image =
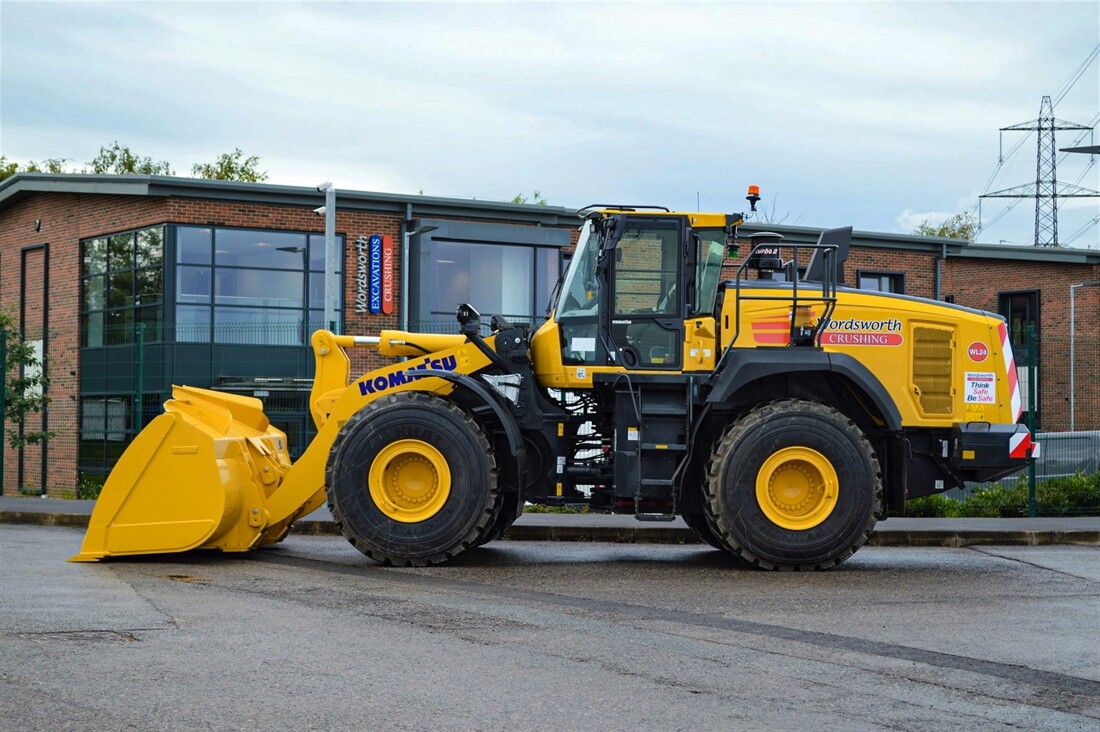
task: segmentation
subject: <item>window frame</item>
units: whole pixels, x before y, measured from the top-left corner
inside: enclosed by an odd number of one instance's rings
[[[145,342],[163,342],[166,317],[167,284],[165,274],[168,251],[168,224],[160,223],[87,237],[80,240],[79,317],[79,348],[98,348],[132,344],[135,338],[135,325],[140,322],[147,323],[147,313],[154,311],[152,326],[143,333]],[[160,264],[149,264],[149,260],[142,258],[139,266],[139,241],[142,234],[160,231]],[[153,302],[142,301],[137,286],[139,275],[151,272],[160,272],[160,300]],[[126,268],[116,268],[111,254],[112,240],[130,238],[129,262]],[[129,297],[121,304],[111,305],[111,282],[114,277],[129,276]],[[95,242],[102,242],[104,246],[101,255],[101,269],[92,272],[87,269],[89,261],[88,250]],[[89,282],[97,280],[101,286],[101,300],[95,308],[88,308]],[[97,329],[100,335],[99,342],[95,344],[89,343],[89,335],[93,329],[89,324],[97,315],[99,319]],[[112,318],[124,321],[122,325],[111,325]]]
[[[1041,307],[1041,289],[1037,288],[1003,291],[997,293],[997,313],[1005,318],[1008,337],[1015,354],[1021,347],[1026,355],[1027,341],[1026,330],[1017,341],[1013,328],[1010,303],[1014,298],[1025,297],[1029,298],[1028,306],[1029,310],[1033,308],[1035,312],[1028,319],[1029,323],[1033,323],[1035,327],[1037,349],[1042,336]]]
[[[276,228],[266,228],[187,223],[173,223],[170,230],[172,280],[171,287],[171,324],[179,329],[179,307],[204,308],[208,318],[207,327],[199,327],[198,321],[189,322],[193,335],[184,340],[176,333],[175,342],[216,345],[250,345],[308,347],[310,334],[316,327],[329,327],[323,323],[323,311],[313,306],[313,279],[319,274],[322,289],[324,270],[312,268],[311,252],[318,239],[323,239],[323,232]],[[303,237],[300,268],[243,266],[218,262],[217,243],[218,231],[237,232],[250,232],[256,235],[290,235]],[[223,271],[270,273],[274,275],[294,274],[301,280],[301,302],[295,307],[218,302],[218,273]],[[244,328],[237,328],[242,337],[232,337],[233,328],[225,328],[226,332],[219,333],[218,308],[227,308],[226,313],[254,309],[263,321],[272,313],[287,313],[286,324],[297,331],[289,340],[282,333],[270,341],[248,337]],[[200,262],[180,260],[183,254],[179,244],[182,233],[206,230],[210,254]],[[192,295],[182,300],[180,291],[181,271],[185,269],[205,269],[209,271],[209,293],[205,295]],[[345,323],[346,309],[344,280],[347,233],[336,232],[338,255],[335,273],[342,285],[336,305],[338,322]]]
[[[902,295],[906,294],[906,272],[866,269],[858,269],[856,273],[856,288],[864,291],[885,292]],[[899,289],[882,290],[881,288],[877,290],[868,290],[860,286],[860,280],[865,277],[878,277],[881,285],[882,278],[889,278],[892,285],[896,285]]]
[[[409,236],[406,313],[401,314],[403,326],[412,331],[453,333],[455,326],[453,307],[440,312],[432,298],[433,283],[438,274],[436,246],[442,243],[469,246],[485,245],[527,250],[530,259],[528,312],[521,315],[513,313],[493,313],[472,294],[470,302],[486,316],[493,314],[504,315],[514,322],[528,322],[537,328],[546,316],[547,306],[562,272],[561,251],[570,245],[570,230],[562,228],[437,219],[416,219],[414,229],[425,225],[427,231]]]

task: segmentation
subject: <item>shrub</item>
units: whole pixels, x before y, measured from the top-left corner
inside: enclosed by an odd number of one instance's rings
[[[912,517],[957,517],[961,515],[962,505],[961,501],[941,495],[930,495],[909,501],[906,505],[905,515]]]
[[[103,476],[80,473],[76,496],[79,499],[97,499],[102,489],[104,478]]]
[[[1078,475],[1050,479],[1039,484],[1036,491],[1036,497],[1039,514],[1053,516],[1097,514],[1100,510],[1100,472],[1089,475],[1076,474]]]
[[[905,515],[916,517],[974,517],[1003,518],[1026,517],[1028,513],[1028,483],[1024,480],[1008,485],[998,483],[979,487],[967,498],[960,500],[940,495],[927,496],[907,502]],[[1036,490],[1036,513],[1041,516],[1100,515],[1100,473],[1046,479],[1038,484]]]
[[[1028,496],[1026,484],[1021,482],[1010,486],[995,483],[991,485],[977,488],[972,495],[963,501],[961,516],[966,517],[986,517],[999,518],[1024,517],[1028,515]]]

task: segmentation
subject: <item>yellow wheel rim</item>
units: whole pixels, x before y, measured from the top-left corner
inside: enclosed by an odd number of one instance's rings
[[[782,528],[796,531],[810,529],[820,524],[831,515],[837,504],[839,481],[835,470],[829,460],[815,450],[805,447],[787,447],[776,452],[767,459],[759,470],[756,481],[756,495],[759,506],[769,520]]]
[[[381,450],[371,466],[368,477],[369,490],[375,505],[389,518],[404,523],[417,523],[428,519],[437,514],[448,499],[451,485],[451,475],[445,458],[435,447],[423,441],[411,439],[403,439],[391,443]]]

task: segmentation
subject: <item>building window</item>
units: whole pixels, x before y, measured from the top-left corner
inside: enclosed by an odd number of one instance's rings
[[[140,323],[145,324],[144,339],[150,343],[162,340],[163,306],[163,277],[164,227],[155,227],[82,241],[82,279],[81,342],[83,346],[92,347],[130,343],[134,340],[135,326]]]
[[[469,303],[484,315],[496,314],[516,323],[539,324],[545,316],[547,304],[560,272],[560,247],[569,244],[569,231],[529,227],[488,225],[439,221],[433,232],[412,238],[410,262],[410,331],[451,333],[456,331],[455,311],[458,304]]]
[[[901,294],[905,294],[905,273],[886,272],[859,270],[857,274],[857,287],[860,289]]]
[[[81,398],[81,405],[78,462],[81,471],[91,473],[104,473],[116,463],[133,436],[132,395],[101,395]]]
[[[1016,353],[1026,353],[1029,326],[1034,326],[1037,339],[1040,328],[1039,312],[1040,296],[1038,289],[1029,291],[998,293],[998,312],[1006,319],[1008,332],[1013,349]]]
[[[324,327],[324,235],[303,233],[211,227],[177,226],[176,231],[176,340],[180,342],[298,346],[307,343],[312,331]],[[341,263],[344,237],[339,235],[337,243]],[[338,316],[342,309],[342,294],[336,305]],[[342,282],[341,266],[336,271],[338,281]]]

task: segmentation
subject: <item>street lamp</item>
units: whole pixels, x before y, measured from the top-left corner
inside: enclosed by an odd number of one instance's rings
[[[1077,288],[1100,285],[1100,280],[1084,282],[1070,286],[1070,349],[1069,353],[1070,365],[1069,381],[1070,401],[1070,420],[1069,425],[1070,431],[1075,431],[1075,296]]]
[[[313,211],[318,214],[325,215],[325,257],[324,292],[324,311],[323,316],[325,325],[333,332],[337,332],[336,313],[336,302],[337,290],[335,280],[335,266],[337,257],[335,235],[335,188],[331,182],[325,182],[317,186],[317,190],[325,193],[325,205]]]

